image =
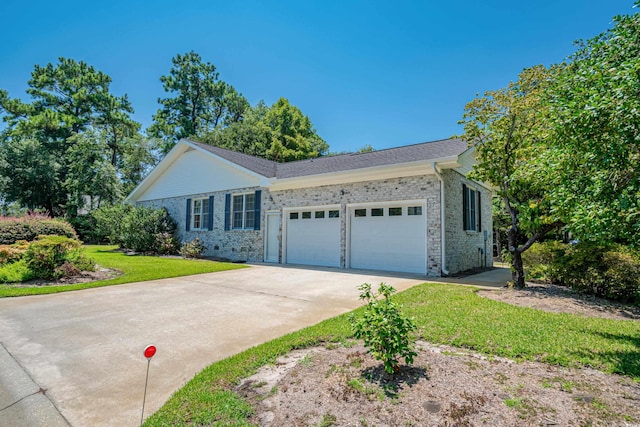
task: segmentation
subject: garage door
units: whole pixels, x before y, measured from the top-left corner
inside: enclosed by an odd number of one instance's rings
[[[426,274],[426,216],[424,203],[399,203],[394,205],[355,207],[349,208],[350,222],[350,268],[383,270],[388,271],[409,272]]]
[[[293,264],[303,264],[321,266],[340,267],[340,211],[336,208],[318,208],[314,209],[306,209],[294,210],[287,213],[286,250],[286,262]]]

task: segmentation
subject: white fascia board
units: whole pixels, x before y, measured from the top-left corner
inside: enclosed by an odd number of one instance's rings
[[[182,141],[179,141],[138,185],[124,200],[125,203],[135,203],[140,195],[143,194],[146,189],[182,154],[187,150],[186,144]]]
[[[365,168],[340,172],[333,172],[322,174],[281,179],[272,179],[271,184],[270,191],[279,191],[300,188],[305,188],[348,183],[369,181],[393,178],[413,176],[429,174],[434,174],[432,164],[434,161],[447,167],[458,167],[457,156],[431,160],[423,160],[414,162]]]
[[[267,177],[260,174],[219,156],[196,145],[191,143],[190,141],[184,141],[184,143],[189,145],[192,148],[201,152],[205,154],[214,157],[218,161],[231,167],[241,171],[250,176],[257,178],[261,184],[269,184],[270,182]]]
[[[219,162],[236,169],[259,180],[259,185],[263,187],[269,187],[271,184],[270,180],[262,175],[245,168],[233,162],[227,160],[194,144],[187,140],[180,140],[139,185],[130,193],[124,201],[126,203],[135,203],[142,194],[149,188],[151,184],[169,168],[179,157],[190,149],[196,150],[203,154],[208,155],[214,158]]]

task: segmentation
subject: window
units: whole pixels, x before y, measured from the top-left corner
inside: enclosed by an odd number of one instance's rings
[[[302,218],[305,219],[310,219],[311,217],[311,212],[302,212]]]
[[[297,212],[291,212],[290,215],[290,219],[298,219],[299,217],[299,213]]]
[[[480,192],[463,184],[463,228],[467,231],[480,231],[481,218],[480,209]]]
[[[255,193],[250,194],[234,195],[232,206],[233,210],[232,215],[232,227],[235,229],[254,229],[255,215]]]
[[[383,216],[384,214],[384,209],[382,208],[372,208],[371,211],[371,215],[372,217],[379,216]]]
[[[339,210],[330,210],[329,213],[329,218],[339,218]]]
[[[315,214],[315,218],[317,219],[321,218],[325,218],[325,212],[323,211],[316,211]]]
[[[195,199],[192,201],[191,218],[191,225],[193,230],[204,230],[208,229],[209,221],[209,198],[204,198],[202,199]]]
[[[354,214],[355,217],[366,217],[366,209],[355,209]]]
[[[401,216],[402,214],[402,208],[400,207],[391,207],[393,208],[389,208],[389,216]]]
[[[409,215],[413,215],[418,216],[422,215],[422,207],[420,206],[416,206],[414,207],[408,207],[407,210],[408,210],[407,214]]]

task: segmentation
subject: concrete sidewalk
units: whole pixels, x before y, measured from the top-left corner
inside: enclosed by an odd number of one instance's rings
[[[427,280],[430,282],[445,283],[461,285],[474,286],[485,288],[501,288],[507,286],[507,283],[512,280],[511,272],[509,267],[504,267],[500,266],[488,271],[476,274],[458,278],[454,277],[430,278]]]

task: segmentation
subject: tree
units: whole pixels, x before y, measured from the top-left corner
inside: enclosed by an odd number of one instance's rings
[[[477,163],[470,175],[471,178],[490,183],[503,201],[510,218],[510,224],[507,230],[508,250],[510,257],[514,285],[518,288],[525,287],[522,253],[548,232],[559,226],[559,222],[553,215],[547,189],[553,186],[554,175],[549,164],[544,162],[541,151],[550,135],[549,108],[545,98],[546,92],[552,81],[555,69],[546,69],[542,65],[523,70],[518,79],[506,88],[488,92],[468,103],[461,121],[465,131],[463,138],[476,148]]]
[[[242,120],[223,128],[218,128],[202,136],[200,140],[209,144],[252,155],[278,161],[287,161],[313,158],[327,154],[328,144],[319,136],[313,127],[309,118],[302,113],[299,108],[290,104],[285,98],[280,98],[273,106],[267,107],[262,101],[254,107],[247,110]]]
[[[112,204],[122,199],[122,191],[121,184],[117,176],[116,168],[110,163],[107,155],[106,142],[99,138],[84,134],[69,137],[71,145],[67,153],[68,171],[66,179],[63,184],[68,200],[65,207],[69,216],[76,216],[84,209],[92,210],[98,208],[103,204]]]
[[[65,201],[61,197],[59,173],[62,166],[57,157],[46,149],[43,143],[35,139],[11,139],[0,146],[0,190],[5,202],[15,202],[32,210],[42,208],[53,214],[59,213],[59,206]]]
[[[119,97],[110,93],[109,88],[112,78],[88,64],[65,58],[59,58],[58,64],[36,65],[28,83],[27,93],[31,96],[30,102],[10,98],[5,90],[0,90],[0,112],[7,127],[2,132],[0,140],[0,151],[3,162],[0,166],[1,197],[6,203],[19,202],[31,208],[44,208],[54,215],[73,214],[82,206],[81,199],[89,197],[95,200],[116,200],[120,193],[119,176],[127,174],[119,169],[126,163],[124,158],[126,150],[132,151],[127,145],[127,141],[139,134],[140,125],[131,118],[133,109],[126,95]]]
[[[328,152],[328,144],[318,136],[308,116],[303,115],[298,108],[290,104],[286,98],[280,98],[265,115],[264,122],[273,130],[270,147],[266,154],[267,158],[277,161],[290,161],[317,157]]]
[[[169,151],[180,138],[197,137],[209,132],[219,126],[226,126],[241,120],[249,105],[245,98],[230,85],[220,80],[215,66],[208,62],[204,63],[200,55],[192,51],[182,55],[178,54],[172,60],[173,65],[168,75],[160,77],[164,89],[171,97],[157,99],[162,106],[153,117],[153,124],[149,127],[148,132],[151,136],[165,139],[165,152]]]
[[[640,14],[614,17],[614,28],[580,44],[580,48],[569,59],[558,75],[550,97],[552,116],[555,132],[552,150],[548,150],[549,162],[556,163],[560,181],[551,189],[554,203],[559,214],[565,217],[571,231],[582,240],[614,240],[622,243],[640,245],[640,91]]]

